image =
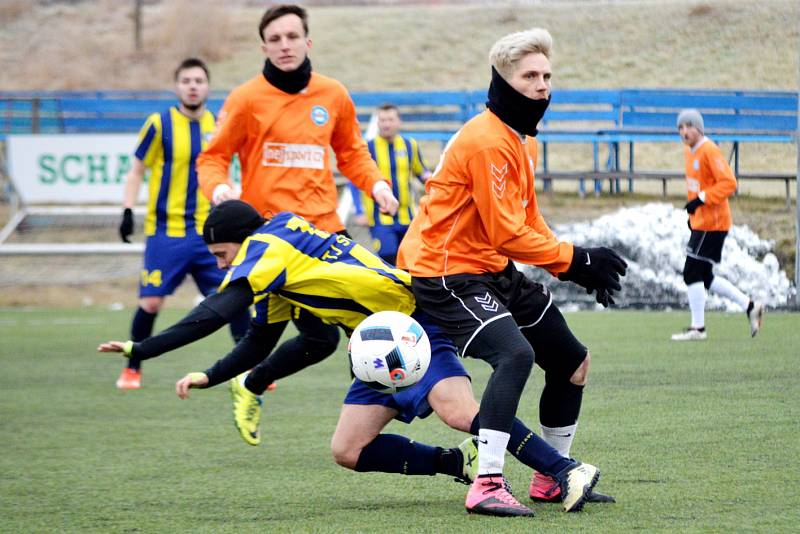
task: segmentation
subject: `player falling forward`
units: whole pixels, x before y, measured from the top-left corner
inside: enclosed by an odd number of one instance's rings
[[[241,387],[241,402],[250,405],[238,423],[240,427],[251,431],[261,410],[258,397],[266,386],[261,370],[277,340],[268,320],[277,320],[297,305],[330,324],[338,324],[349,332],[368,315],[376,311],[391,310],[414,315],[426,329],[433,345],[431,367],[419,384],[393,396],[376,392],[356,379],[348,392],[332,442],[333,456],[339,464],[355,470],[416,474],[445,473],[471,480],[475,474],[463,464],[475,455],[468,442],[459,449],[438,449],[399,436],[380,432],[394,418],[407,422],[435,411],[446,424],[463,431],[476,431],[480,425],[477,406],[466,373],[456,355],[455,348],[423,314],[416,313],[408,273],[392,267],[347,238],[323,232],[291,213],[282,213],[266,223],[253,208],[240,201],[232,200],[215,207],[206,223],[204,236],[221,267],[231,269],[218,294],[197,306],[183,320],[163,332],[140,343],[107,342],[97,349],[103,352],[121,352],[147,359],[204,337],[222,326],[232,314],[254,303],[256,314],[249,332],[228,355],[206,371],[189,373],[175,385],[179,396],[185,398],[192,387],[209,388],[253,367]],[[586,501],[595,499],[592,489],[600,474],[595,467],[565,458],[516,419],[512,420],[508,450],[527,465],[554,478],[560,485],[565,511],[578,511]],[[532,515],[528,508],[510,506],[515,501],[503,481],[486,507],[470,512],[498,515]],[[282,377],[299,369],[286,368]]]

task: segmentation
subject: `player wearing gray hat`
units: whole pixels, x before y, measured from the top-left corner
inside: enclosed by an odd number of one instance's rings
[[[736,177],[716,144],[704,135],[704,123],[702,115],[695,109],[685,109],[678,114],[677,124],[680,135],[685,147],[685,169],[688,202],[684,205],[688,214],[691,234],[686,250],[687,256],[683,272],[691,314],[691,326],[683,332],[672,335],[672,341],[699,341],[707,338],[704,321],[704,309],[707,289],[713,291],[735,302],[746,312],[751,336],[755,336],[761,328],[764,311],[763,304],[753,300],[726,279],[713,273],[713,266],[721,261],[723,244],[732,223],[728,199],[735,191],[737,186]]]

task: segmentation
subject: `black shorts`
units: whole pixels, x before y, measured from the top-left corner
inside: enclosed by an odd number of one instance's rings
[[[722,251],[727,232],[723,231],[712,231],[692,230],[690,238],[686,248],[687,256],[695,259],[712,263],[720,263]]]
[[[507,268],[498,273],[482,274],[462,274],[431,278],[412,277],[412,289],[416,298],[418,308],[424,310],[454,342],[461,356],[469,355],[469,344],[489,322],[508,317],[513,319],[534,350],[537,364],[546,371],[562,369],[570,374],[583,362],[588,351],[573,335],[557,308],[552,302],[552,296],[546,287],[527,278],[510,263]]]

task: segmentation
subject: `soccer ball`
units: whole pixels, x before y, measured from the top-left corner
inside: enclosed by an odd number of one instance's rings
[[[382,311],[369,316],[357,326],[350,338],[348,353],[354,375],[368,386],[378,391],[390,394],[398,392],[411,387],[421,379],[429,367],[431,356],[430,342],[426,333],[419,323],[411,317],[403,313],[394,311]]]

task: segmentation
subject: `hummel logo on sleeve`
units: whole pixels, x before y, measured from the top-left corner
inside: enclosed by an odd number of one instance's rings
[[[586,261],[585,265],[591,265],[591,261],[590,256],[588,252],[586,252],[587,261]]]
[[[502,199],[506,186],[506,181],[505,181],[508,170],[508,163],[505,163],[501,168],[493,164],[495,163],[490,163],[490,173],[492,177],[492,190],[494,194],[498,199]]]

